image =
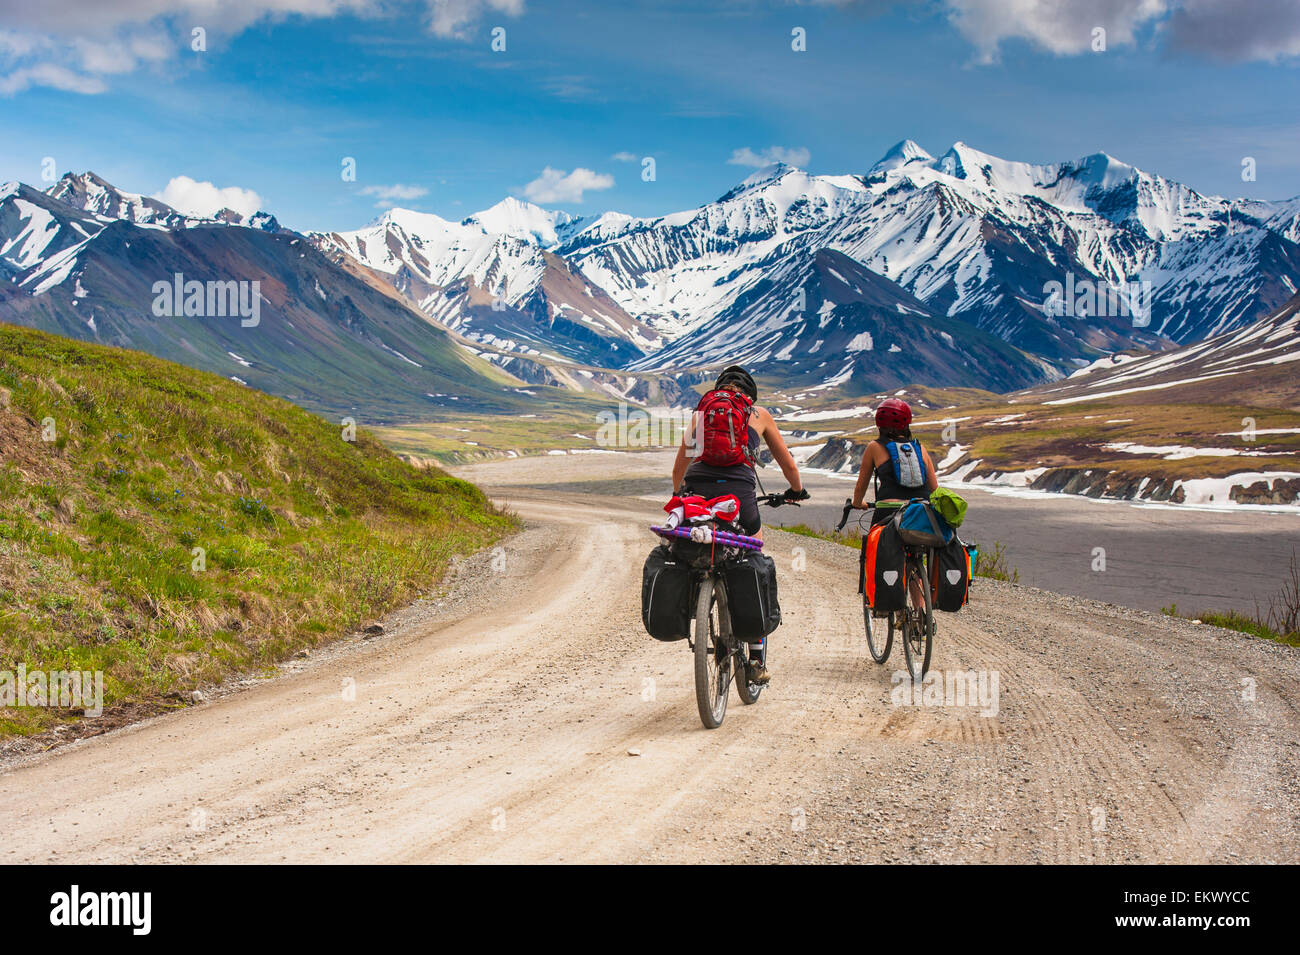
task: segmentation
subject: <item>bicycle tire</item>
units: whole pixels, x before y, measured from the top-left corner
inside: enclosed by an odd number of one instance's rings
[[[725,599],[718,581],[710,577],[701,584],[697,604],[694,628],[694,666],[697,706],[702,723],[708,729],[718,729],[725,717],[730,679],[731,655],[723,628],[725,617]]]
[[[887,661],[891,651],[893,639],[893,615],[882,621],[882,627],[876,628],[873,618],[873,611],[864,592],[863,597],[863,611],[867,640],[868,650],[874,662],[882,665]],[[882,639],[881,634],[883,630],[883,649],[877,652],[876,642]]]
[[[751,705],[757,702],[764,688],[762,684],[751,683],[747,678],[747,665],[749,658],[749,645],[745,644],[743,650],[739,651],[733,659],[742,666],[740,673],[733,673],[737,694],[743,704]],[[770,643],[767,649],[770,653]]]
[[[908,671],[914,682],[920,682],[928,671],[931,659],[934,629],[932,598],[929,582],[923,561],[918,558],[909,558],[906,565],[905,593],[907,602],[903,620],[903,642]],[[923,599],[923,607],[916,607],[910,579],[914,574],[917,578]]]

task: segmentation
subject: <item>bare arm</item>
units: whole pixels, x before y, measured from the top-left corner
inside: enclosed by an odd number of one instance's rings
[[[774,460],[780,468],[789,486],[796,491],[802,490],[802,484],[797,465],[783,438],[773,418],[764,408],[759,410],[761,428],[760,432],[772,454]]]
[[[683,441],[679,446],[672,470],[672,488],[674,495],[683,486],[684,478],[689,463],[686,451],[686,443],[684,438]]]
[[[872,451],[872,446],[875,442],[870,442],[864,449],[861,461],[859,473],[856,481],[852,500],[855,507],[861,507],[875,466]]]
[[[939,485],[937,474],[931,457],[927,449],[922,448],[927,472],[926,489],[931,492],[937,489]]]

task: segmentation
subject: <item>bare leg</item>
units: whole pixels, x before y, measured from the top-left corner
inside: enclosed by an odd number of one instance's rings
[[[924,595],[920,581],[915,575],[909,574],[908,582],[914,607],[924,612]]]

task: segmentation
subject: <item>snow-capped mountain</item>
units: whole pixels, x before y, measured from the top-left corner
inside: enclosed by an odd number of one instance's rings
[[[418,418],[441,406],[500,412],[518,411],[524,403],[501,374],[471,355],[447,333],[399,302],[396,296],[340,269],[298,234],[210,222],[168,228],[169,208],[125,200],[91,201],[94,213],[20,183],[0,185],[0,319],[87,341],[132,348],[223,375],[321,411],[341,414],[364,406],[371,422],[388,416]],[[172,282],[178,273],[186,283],[184,308],[173,308]],[[169,286],[160,309],[156,282]],[[191,309],[189,282],[200,286]]]
[[[80,174],[69,173],[43,192],[17,181],[0,185],[0,275],[30,294],[43,294],[78,273],[80,257],[90,240],[112,223],[127,222],[140,227],[165,231],[206,226],[234,225],[274,233],[283,232],[273,215],[262,212],[246,217],[227,209],[210,219],[187,216],[157,199],[123,191],[91,172]]]
[[[938,157],[905,140],[860,174],[816,175],[780,163],[759,170],[711,203],[669,215],[641,219],[615,212],[582,219],[512,198],[458,221],[394,208],[360,230],[309,234],[306,241],[372,288],[401,296],[433,323],[457,332],[486,353],[517,355],[528,361],[679,374],[742,357],[810,388],[822,383],[869,388],[912,375],[1001,390],[1061,377],[1106,355],[1135,348],[1162,349],[1243,328],[1279,309],[1300,287],[1300,198],[1277,202],[1210,197],[1101,153],[1070,162],[1035,164],[1004,160],[958,142]],[[112,223],[179,232],[234,224],[291,236],[263,212],[245,221],[231,212],[199,221],[148,197],[126,193],[88,172],[65,177],[44,193],[14,183],[0,188],[0,274],[9,280],[2,294],[41,295],[80,278],[86,244]],[[864,334],[898,347],[853,350]]]
[[[659,328],[669,340],[679,337],[722,311],[765,277],[764,271],[780,264],[780,258],[794,247],[786,244],[796,237],[813,235],[855,215],[864,203],[868,188],[856,177],[817,177],[781,163],[760,169],[716,201],[699,208],[648,220],[608,213],[590,223],[557,249],[628,312]]]
[[[47,290],[46,280],[52,275],[57,276],[67,260],[72,259],[83,244],[103,228],[103,223],[94,217],[21,183],[11,182],[0,186],[0,277],[31,294]]]
[[[508,197],[487,210],[472,215],[460,222],[463,227],[475,227],[488,234],[509,236],[534,242],[548,248],[578,231],[585,220],[560,211],[546,210],[532,203],[520,200],[514,197]]]
[[[784,255],[769,279],[737,298],[729,307],[639,364],[658,367],[678,367],[691,364],[720,365],[738,362],[761,374],[777,375],[790,386],[802,385],[814,390],[837,386],[848,395],[872,394],[913,383],[1008,390],[1041,380],[1046,372],[1043,364],[988,333],[935,313],[903,288],[836,251],[795,249]]]
[[[457,223],[429,214],[394,208],[360,231],[310,235],[311,241],[336,261],[350,261],[383,278],[437,322],[483,344],[527,354],[619,367],[658,346],[659,333],[626,314],[603,290],[546,247],[571,232],[578,220],[511,198]]]
[[[45,192],[51,197],[88,213],[104,222],[119,220],[170,229],[215,224],[235,225],[272,232],[281,231],[276,218],[265,211],[246,216],[226,208],[210,217],[193,216],[182,213],[157,199],[120,190],[91,171],[80,174],[67,173]]]
[[[1181,184],[1144,172],[1104,154],[1050,166],[1009,162],[958,143],[937,159],[909,140],[895,146],[862,176],[814,176],[779,164],[759,171],[731,192],[698,209],[648,220],[612,215],[598,217],[556,248],[625,308],[675,339],[721,313],[781,268],[781,258],[801,250],[837,250],[902,286],[938,313],[968,322],[1066,369],[1104,353],[1133,346],[1158,346],[1162,338],[1185,342],[1251,321],[1279,306],[1300,276],[1294,241],[1298,200],[1282,203],[1237,202],[1201,195]],[[1049,314],[1047,287],[1067,279],[1105,289],[1145,288],[1151,305],[1148,325],[1123,312],[1072,317]],[[692,361],[698,357],[673,350],[672,361]]]

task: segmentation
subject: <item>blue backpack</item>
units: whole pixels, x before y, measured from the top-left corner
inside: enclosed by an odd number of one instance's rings
[[[890,456],[895,478],[902,487],[923,487],[927,479],[925,462],[919,441],[914,440],[907,443],[892,441],[884,445]]]

